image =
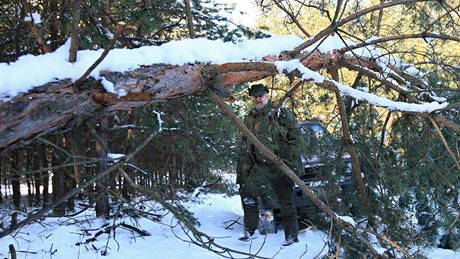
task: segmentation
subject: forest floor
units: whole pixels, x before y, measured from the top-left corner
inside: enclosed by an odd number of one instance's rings
[[[14,234],[0,239],[0,258],[11,258],[8,246],[13,245],[18,258],[105,258],[109,259],[128,258],[142,259],[147,258],[224,258],[216,253],[191,243],[189,238],[182,228],[172,216],[157,203],[150,201],[142,201],[133,206],[148,213],[140,217],[136,217],[126,205],[122,206],[116,217],[109,219],[96,218],[93,208],[87,209],[74,216],[58,217],[50,217],[25,227]],[[299,242],[287,247],[280,246],[285,238],[282,230],[265,236],[256,233],[256,238],[246,243],[238,240],[243,231],[242,224],[242,212],[239,195],[230,196],[223,194],[195,193],[188,195],[188,201],[182,204],[199,220],[198,229],[214,239],[218,245],[241,252],[256,254],[261,257],[276,258],[315,258],[324,256],[328,250],[326,233],[313,229],[309,229],[300,233]],[[460,252],[435,248],[427,251],[427,258],[460,258]],[[247,258],[247,255],[235,253],[223,253],[224,256],[236,258]],[[217,252],[223,250],[214,247]]]

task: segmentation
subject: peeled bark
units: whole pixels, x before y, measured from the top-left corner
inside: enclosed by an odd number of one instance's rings
[[[206,66],[199,64],[194,64],[181,66],[159,65],[144,67],[126,73],[107,72],[103,74],[106,79],[114,83],[116,89],[123,89],[127,92],[126,96],[120,97],[115,94],[106,92],[98,81],[89,79],[77,87],[69,80],[63,80],[55,82],[51,82],[18,96],[7,102],[0,103],[0,152],[6,148],[16,145],[26,144],[37,137],[45,135],[58,129],[72,128],[75,124],[80,124],[84,118],[90,117],[102,110],[112,112],[125,111],[154,102],[164,102],[172,99],[190,95],[201,92],[207,88],[206,81],[209,77],[204,71],[204,67],[218,72],[221,68],[223,72],[212,76],[214,80],[224,87],[228,87],[234,84],[260,79],[277,73],[275,66],[271,64],[257,63],[248,66],[244,64],[232,64],[230,77],[226,71],[230,68],[224,65],[214,65]],[[270,71],[265,70],[269,67]]]
[[[227,89],[239,84],[261,79],[279,74],[279,72],[273,63],[265,63],[280,60],[286,60],[288,53],[281,53],[281,55],[264,57],[262,62],[231,63],[218,65],[190,64],[178,66],[160,64],[142,67],[129,72],[101,72],[101,76],[113,83],[116,90],[124,90],[127,94],[121,97],[115,94],[106,92],[100,83],[92,79],[87,79],[78,84],[74,84],[68,79],[48,83],[42,86],[35,88],[24,94],[19,95],[7,102],[0,103],[0,155],[7,149],[27,144],[37,137],[45,135],[58,129],[64,130],[79,124],[87,118],[92,117],[97,113],[102,111],[107,112],[128,111],[134,108],[156,102],[164,102],[173,99],[200,93],[211,87],[224,95]],[[323,54],[318,52],[314,52],[301,62],[308,68],[316,71],[323,68],[351,63],[355,58],[333,53]],[[434,119],[439,123],[460,132],[460,126],[447,120],[441,122],[442,117],[438,116]]]

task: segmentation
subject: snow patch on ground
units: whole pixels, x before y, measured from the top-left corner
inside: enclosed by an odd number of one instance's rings
[[[159,223],[143,218],[133,218],[125,216],[108,220],[96,218],[93,210],[89,209],[73,217],[47,218],[39,223],[35,223],[21,229],[18,233],[0,239],[0,257],[9,257],[8,247],[11,243],[18,252],[18,258],[74,258],[85,259],[102,258],[111,259],[134,258],[138,259],[149,258],[185,258],[189,259],[214,258],[223,258],[218,255],[205,249],[181,240],[188,240],[183,230],[177,223],[170,213],[166,213],[157,203],[146,203],[144,210],[165,215]],[[201,194],[199,201],[189,202],[184,204],[200,222],[198,229],[212,237],[219,245],[243,252],[252,253],[258,252],[259,256],[279,258],[311,258],[324,256],[327,251],[327,234],[316,230],[308,230],[300,233],[298,242],[289,247],[282,247],[281,243],[285,240],[283,231],[265,236],[256,233],[256,238],[250,242],[244,242],[237,240],[244,230],[241,224],[243,212],[241,208],[239,196],[229,196],[222,194]],[[110,227],[114,223],[124,222],[145,231],[150,232],[151,236],[142,237],[131,231],[120,227],[108,237],[107,233],[97,237],[96,241],[80,245],[75,245],[92,237],[105,223]],[[428,258],[460,258],[460,253],[443,249],[434,249],[427,252]],[[107,256],[101,255],[107,245]],[[238,258],[245,257],[241,256],[234,255]]]
[[[105,258],[109,259],[134,258],[138,259],[147,258],[185,258],[189,259],[214,258],[222,258],[214,253],[192,244],[182,241],[178,237],[187,240],[182,228],[176,224],[170,213],[164,216],[161,223],[151,221],[144,218],[133,219],[125,216],[116,220],[117,223],[124,222],[149,232],[152,236],[142,237],[124,228],[117,228],[115,233],[108,241],[107,234],[100,235],[96,241],[79,246],[75,243],[82,242],[94,235],[104,223],[113,224],[113,219],[105,220],[94,217],[94,211],[90,209],[79,215],[69,218],[48,218],[39,223],[35,223],[21,229],[19,233],[0,239],[0,257],[8,257],[8,245],[13,244],[18,253],[18,258],[77,258],[82,259]],[[228,196],[221,194],[202,194],[200,202],[189,202],[184,204],[200,222],[199,230],[214,238],[218,244],[236,250],[254,253],[260,249],[258,255],[262,256],[280,258],[298,258],[306,251],[304,258],[311,258],[319,254],[325,244],[327,237],[323,232],[309,230],[300,234],[300,242],[287,248],[280,246],[284,240],[283,231],[265,236],[256,233],[256,239],[248,243],[237,240],[243,232],[242,221],[242,212],[239,196]],[[107,256],[100,255],[108,243]],[[226,228],[235,221],[238,222]]]

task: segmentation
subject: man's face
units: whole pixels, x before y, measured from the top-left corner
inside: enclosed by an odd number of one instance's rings
[[[267,94],[264,94],[260,96],[251,96],[252,102],[253,102],[253,106],[257,109],[262,109],[268,102],[268,98]]]

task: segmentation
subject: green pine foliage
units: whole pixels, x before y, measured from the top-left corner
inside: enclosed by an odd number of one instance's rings
[[[104,48],[112,40],[117,26],[121,25],[125,27],[123,34],[115,43],[115,47],[123,47],[132,48],[149,45],[159,45],[172,40],[176,40],[188,37],[188,33],[183,2],[172,0],[151,1],[123,0],[110,1],[110,6],[106,6],[107,1],[99,0],[81,0],[80,32],[78,44],[80,49],[93,49]],[[0,18],[0,62],[10,62],[25,54],[41,54],[40,47],[24,21],[26,14],[19,0],[0,2],[0,10],[2,14]],[[211,39],[221,39],[225,41],[235,41],[242,37],[254,38],[269,36],[259,31],[240,25],[232,25],[222,13],[233,11],[232,7],[220,4],[212,5],[210,1],[193,1],[192,16],[197,37],[205,37]],[[70,37],[73,11],[71,1],[63,1],[50,0],[46,1],[26,1],[29,5],[30,12],[39,14],[41,22],[35,24],[50,48],[54,50],[63,44]]]

